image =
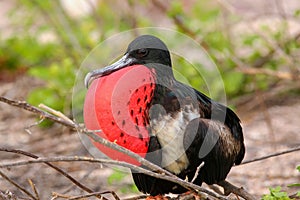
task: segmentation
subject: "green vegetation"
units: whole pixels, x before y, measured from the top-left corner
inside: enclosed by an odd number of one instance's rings
[[[109,176],[107,181],[109,185],[116,185],[120,186],[118,188],[120,191],[121,192],[125,194],[128,193],[134,193],[138,192],[138,190],[136,186],[132,183],[128,185],[129,184],[121,184],[123,180],[123,183],[125,179],[128,178],[128,173],[121,171],[119,170],[121,169],[115,169],[113,173]]]
[[[170,27],[174,27],[179,31],[195,39],[210,55],[220,70],[228,97],[233,98],[259,90],[269,90],[283,84],[291,84],[299,75],[299,69],[295,66],[299,65],[299,58],[297,54],[300,44],[298,36],[290,34],[291,28],[287,19],[282,18],[276,27],[258,21],[258,28],[244,28],[250,25],[243,21],[239,15],[231,14],[220,6],[207,0],[185,9],[183,1],[176,0],[167,6],[146,1],[133,2],[128,0],[129,8],[136,12],[129,12],[125,9],[120,12],[114,11],[119,8],[113,1],[99,1],[97,5],[90,5],[91,12],[81,17],[72,17],[58,1],[39,1],[21,0],[19,8],[11,11],[11,18],[18,26],[18,30],[23,30],[21,34],[16,33],[9,36],[1,35],[2,39],[0,54],[1,66],[0,70],[4,68],[15,69],[22,67],[28,69],[29,75],[45,82],[40,87],[32,90],[28,97],[29,102],[35,104],[42,102],[58,110],[70,112],[71,100],[70,96],[74,81],[76,72],[86,55],[100,42],[114,34],[139,27],[156,26],[156,21],[147,15],[143,16],[142,12],[147,12],[147,6],[160,12],[161,17],[169,19]],[[185,76],[192,85],[202,91],[206,91],[206,85],[194,71],[188,70],[184,62],[179,62],[181,65],[179,69],[181,74]],[[212,77],[210,89],[211,95],[215,98],[222,98],[218,95],[223,89],[223,85]],[[299,20],[299,9],[292,18]],[[245,27],[240,30],[238,24]],[[22,20],[22,25],[17,22]],[[140,12],[138,8],[142,8]]]
[[[274,188],[269,188],[270,194],[267,194],[262,197],[262,200],[293,200],[297,198],[298,200],[300,197],[300,188],[297,193],[291,197],[287,194],[288,193],[281,190],[283,189],[279,186]],[[289,187],[300,187],[300,183],[294,183],[296,184],[291,184],[287,186]],[[298,166],[297,169],[300,173],[300,166]]]

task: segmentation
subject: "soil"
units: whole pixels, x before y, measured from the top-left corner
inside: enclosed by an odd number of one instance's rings
[[[300,145],[300,104],[299,97],[290,93],[279,96],[267,93],[258,93],[245,97],[243,101],[235,102],[237,112],[241,119],[244,131],[246,150],[245,160],[247,160],[292,148]],[[90,156],[82,144],[77,134],[55,123],[51,128],[42,128],[34,125],[39,119],[34,115],[28,112],[0,102],[0,148],[18,149],[29,152],[41,157],[74,156]],[[294,194],[297,188],[285,187],[293,183],[300,183],[300,174],[295,167],[300,165],[300,152],[294,152],[261,161],[233,167],[227,180],[236,185],[244,188],[249,192],[256,195],[257,199],[268,192],[269,187],[281,186],[290,194]],[[89,163],[71,162],[73,163],[54,163],[86,186],[95,191],[115,191],[121,197],[140,195],[133,187],[133,182],[129,173],[119,172],[110,167]],[[85,193],[54,169],[42,164],[32,164],[24,166],[13,167],[9,169],[0,169],[0,171],[12,180],[32,192],[28,179],[33,182],[41,199],[51,199],[54,193],[65,194],[73,196]],[[25,100],[30,90],[36,87],[41,83],[21,73],[21,75],[8,77],[1,74],[0,95],[17,100]],[[231,0],[230,3],[236,7],[239,12],[251,15],[254,11],[259,14],[276,10],[268,3],[258,3],[263,1],[242,1]],[[19,197],[29,198],[24,193],[0,176],[0,195],[8,191]],[[0,151],[0,163],[8,163],[27,159],[29,158],[12,153]],[[288,8],[293,9],[295,5],[289,2]],[[6,26],[4,20],[0,20],[2,28]],[[9,1],[0,1],[4,6]],[[112,195],[108,195],[109,199],[113,199]]]

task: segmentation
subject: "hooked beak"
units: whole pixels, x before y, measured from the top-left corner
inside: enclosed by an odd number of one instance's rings
[[[91,82],[96,79],[100,77],[108,75],[120,69],[130,65],[134,63],[135,61],[135,59],[128,56],[128,54],[125,54],[123,57],[111,65],[103,68],[94,70],[88,73],[85,77],[84,83],[86,88],[88,88]]]

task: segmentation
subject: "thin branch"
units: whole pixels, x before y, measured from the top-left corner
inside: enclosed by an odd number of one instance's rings
[[[200,170],[204,165],[205,163],[203,162],[205,161],[201,162],[199,166],[197,168],[193,178],[192,177],[191,183],[195,183],[194,182],[198,176]]]
[[[239,68],[237,70],[245,74],[254,75],[256,75],[261,74],[275,77],[280,79],[291,80],[295,80],[300,79],[300,75],[295,76],[294,74],[288,72],[276,71],[270,69],[264,68],[253,68],[242,66],[239,65]]]
[[[0,96],[0,100],[8,104],[24,109],[43,116],[53,121],[58,122],[64,125],[77,130],[79,132],[87,135],[97,142],[98,142],[108,147],[121,152],[128,155],[135,159],[143,165],[149,168],[150,170],[143,168],[124,162],[117,161],[111,160],[98,159],[88,158],[84,157],[84,158],[77,157],[73,158],[69,158],[66,160],[61,159],[63,158],[51,158],[45,159],[39,158],[36,160],[32,160],[0,165],[0,166],[4,167],[13,166],[24,165],[32,163],[38,163],[66,161],[77,161],[99,162],[113,164],[130,168],[153,177],[166,180],[172,182],[176,183],[190,190],[197,192],[201,192],[216,198],[224,200],[228,198],[224,196],[216,193],[189,182],[187,182],[181,179],[162,168],[146,160],[133,152],[126,149],[95,134],[95,131],[91,131],[86,129],[73,121],[65,120],[65,115],[59,112],[54,112],[54,115],[39,109],[25,102],[10,100]],[[49,108],[48,110],[52,112]]]
[[[38,192],[35,185],[31,179],[28,179],[28,181],[35,195],[38,200],[40,199],[39,196]]]
[[[260,157],[252,159],[242,162],[239,166],[242,165],[251,163],[264,160],[270,158],[286,154],[291,153],[296,151],[300,151],[300,146],[298,146],[287,150],[275,153]]]
[[[107,191],[103,192],[97,192],[84,195],[76,196],[75,196],[67,199],[70,200],[76,200],[90,197],[95,196],[97,196],[105,194],[111,194],[114,198],[116,200],[120,200],[120,199],[114,191]]]
[[[55,110],[54,109],[47,106],[43,104],[39,104],[39,107],[48,112],[51,113],[56,116],[60,117],[63,121],[67,121],[70,124],[74,124],[75,127],[77,125],[72,121],[74,120],[69,119],[69,118],[59,111]]]
[[[123,198],[122,200],[133,200],[146,199],[144,198],[148,197],[148,195],[138,195],[140,196],[135,196],[127,198]]]
[[[209,45],[203,40],[199,40],[199,38],[197,38],[197,33],[193,30],[189,28],[183,20],[181,16],[179,15],[171,15],[173,16],[169,16],[173,22],[178,28],[182,30],[183,34],[184,33],[195,40],[206,50],[210,49],[209,48]],[[157,0],[152,0],[153,5],[164,14],[168,16],[169,8],[166,7],[161,1]]]
[[[205,193],[213,197],[218,198],[222,200],[227,200],[227,198],[214,192],[201,187],[192,183],[184,181],[176,176],[174,177],[169,176],[165,174],[161,174],[145,169],[129,163],[121,161],[105,159],[100,159],[88,157],[84,157],[75,156],[71,157],[60,157],[44,158],[40,158],[35,160],[31,160],[19,161],[3,164],[0,164],[0,168],[9,168],[13,167],[26,165],[31,164],[50,162],[85,162],[98,163],[115,165],[129,168],[134,170],[140,173],[146,174],[153,177],[165,180],[176,183],[192,191]]]
[[[115,199],[116,200],[120,200],[120,199],[114,191],[107,191],[103,192],[96,192],[83,195],[73,196],[66,195],[57,193],[53,193],[52,195],[54,198],[54,199],[59,197],[60,198],[71,200],[74,200],[85,199],[89,197],[93,197],[102,196],[104,194],[112,194],[112,195]]]
[[[197,34],[187,26],[185,24],[181,18],[177,15],[172,15],[171,18],[176,26],[180,28],[184,33],[188,35],[194,39],[195,39]],[[165,14],[169,13],[168,12],[168,9],[161,1],[157,0],[152,0],[153,5],[155,5],[159,10]]]
[[[239,188],[230,183],[226,181],[222,181],[217,184],[221,186],[224,188],[225,195],[229,195],[231,193],[235,194],[241,197],[242,197],[247,200],[255,200],[256,198],[245,190],[244,188]]]
[[[85,186],[79,182],[74,178],[66,172],[58,167],[48,162],[44,162],[45,164],[54,169],[61,174],[71,181],[74,184],[85,191],[89,193],[93,193],[94,191],[91,189]],[[39,159],[39,157],[31,153],[21,150],[5,148],[1,148],[0,146],[0,151],[8,152],[26,156],[31,158],[38,159]]]
[[[157,166],[131,151],[114,143],[107,140],[95,134],[93,130],[88,130],[81,126],[75,122],[69,119],[68,121],[64,120],[66,116],[60,112],[54,112],[51,114],[31,105],[24,101],[17,101],[8,99],[4,97],[0,96],[0,101],[1,101],[10,105],[21,108],[26,110],[40,115],[55,122],[57,122],[70,128],[75,129],[79,132],[87,135],[97,142],[102,144],[108,147],[118,151],[127,155],[135,159],[142,164],[150,169],[155,170],[161,173],[167,174],[171,176],[176,176],[172,174],[172,173]],[[48,109],[46,110],[50,111],[52,110]]]
[[[6,180],[19,189],[30,197],[35,200],[39,200],[27,190],[23,187],[11,179],[7,176],[1,171],[0,172],[0,176],[1,176]]]
[[[32,124],[31,124],[24,128],[24,129],[27,133],[31,135],[32,133],[30,129],[33,127],[37,126],[42,123],[45,119],[43,116],[40,116],[40,120],[35,122]]]
[[[36,107],[31,105],[24,101],[19,101],[11,100],[2,96],[0,96],[0,101],[16,107],[21,108],[26,110],[44,117],[50,120],[58,123],[73,129],[75,129],[75,125],[64,120],[60,118],[50,114]]]
[[[88,135],[91,138],[96,142],[97,142],[106,146],[113,149],[125,154],[135,159],[140,163],[152,170],[159,172],[159,173],[168,175],[172,177],[176,177],[175,175],[156,165],[143,158],[137,154],[125,148],[107,140],[94,133],[94,131],[92,131],[82,128],[78,128],[77,130],[81,133]]]
[[[94,167],[91,169],[90,169],[79,179],[78,180],[79,183],[83,181],[95,170],[96,166]],[[70,185],[70,186],[61,192],[64,194],[68,193],[74,189],[77,185],[76,184],[74,185]],[[99,167],[98,165],[97,168]]]

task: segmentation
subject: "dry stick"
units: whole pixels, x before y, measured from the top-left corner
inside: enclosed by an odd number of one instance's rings
[[[208,50],[209,45],[203,40],[199,40],[197,37],[197,33],[188,27],[184,21],[182,20],[181,16],[177,15],[173,15],[170,17],[172,21],[173,19],[173,23],[187,35],[195,40],[206,50]],[[169,9],[169,8],[164,5],[161,1],[156,0],[152,0],[153,5],[160,10],[163,14],[168,15]]]
[[[80,188],[89,193],[93,193],[94,191],[84,185],[79,182],[74,178],[66,172],[58,167],[50,163],[46,162],[44,162],[45,164],[54,169],[67,178],[73,183]],[[39,159],[39,157],[31,153],[20,150],[15,149],[3,148],[0,147],[0,151],[10,152],[11,153],[15,153],[21,155],[26,155],[24,156],[30,157],[35,159]],[[100,196],[99,198],[101,198]]]
[[[39,196],[38,192],[35,185],[31,179],[28,179],[28,181],[35,195],[38,200],[40,199]]]
[[[31,112],[42,116],[50,120],[58,123],[68,127],[72,129],[73,129],[77,128],[71,123],[64,120],[60,118],[50,114],[36,107],[31,105],[24,101],[19,101],[11,100],[2,96],[0,96],[0,101],[1,101],[10,105],[20,108],[24,109]]]
[[[220,199],[225,199],[227,198],[223,197],[216,193],[189,182],[183,180],[174,175],[158,166],[146,160],[133,152],[111,142],[97,135],[92,132],[87,131],[84,129],[79,129],[79,131],[84,131],[84,134],[86,134],[90,137],[97,142],[115,150],[117,150],[130,156],[136,160],[150,169],[160,173],[151,173],[152,175],[149,174],[145,172],[140,172],[146,174],[147,174],[154,177],[167,180],[178,184],[184,187],[189,190],[192,190],[196,192],[199,191],[207,194]],[[154,176],[154,175],[158,175],[159,176]],[[149,172],[151,171],[146,170]]]
[[[260,157],[248,160],[241,163],[240,165],[242,165],[255,162],[263,160],[274,157],[290,153],[297,151],[300,151],[300,146],[299,146],[283,151],[279,152],[265,156]],[[237,166],[239,166],[238,164]]]
[[[38,109],[32,106],[25,102],[24,102],[9,100],[3,97],[0,97],[0,101],[28,110],[32,112],[39,110],[37,113],[40,114],[44,116],[43,113],[47,113],[46,114],[45,118],[52,119],[54,119],[62,124],[68,124],[69,127],[79,129],[80,132],[88,134],[91,137],[97,142],[99,142],[104,145],[108,145],[108,147],[115,149],[129,155],[136,159],[141,163],[145,165],[151,169],[162,171],[166,171],[151,163],[148,166],[149,162],[149,161],[145,160],[131,151],[128,152],[128,150],[117,145],[102,138],[92,132],[87,131],[83,128],[78,125],[75,122],[71,123],[69,122],[71,121],[65,122],[61,117],[57,117]],[[186,182],[173,175],[171,176],[173,177],[166,176],[165,178],[165,174],[169,174],[169,172],[165,173],[163,176],[156,173],[150,174],[149,175],[159,178],[164,177],[161,179],[168,178],[173,178],[176,180],[168,180],[177,183],[185,187],[188,187],[188,189],[198,190],[213,196],[220,196],[211,191],[210,191],[188,182]],[[220,197],[224,199],[227,199],[221,196]],[[62,115],[64,114],[60,113],[58,114]],[[243,194],[240,195],[243,197]],[[36,109],[32,109],[32,107],[34,108]]]
[[[85,162],[98,163],[115,165],[129,168],[134,170],[140,173],[146,174],[153,177],[165,180],[176,183],[188,189],[190,189],[196,192],[199,191],[207,194],[213,197],[223,200],[227,200],[228,199],[224,196],[211,191],[189,182],[187,182],[175,176],[176,177],[171,177],[165,174],[161,174],[145,169],[129,163],[121,161],[105,159],[99,159],[88,157],[83,157],[75,156],[73,157],[60,157],[44,158],[40,158],[35,160],[31,160],[19,161],[3,164],[0,164],[0,168],[8,168],[25,165],[32,164],[50,162]]]
[[[13,185],[19,189],[30,197],[35,200],[39,200],[38,199],[23,187],[8,177],[1,171],[0,172],[0,176],[1,176]]]
[[[57,197],[70,200],[75,200],[82,199],[94,196],[100,196],[104,194],[108,194],[109,193],[113,195],[113,196],[116,200],[120,200],[120,199],[116,194],[114,191],[108,191],[104,192],[96,192],[83,195],[75,196],[71,196],[57,193],[53,193],[52,197],[53,195],[56,199]]]
[[[88,172],[79,179],[78,180],[79,184],[82,180],[83,181],[95,170],[96,166],[94,167],[93,168],[88,170]],[[74,189],[77,185],[76,184],[74,185],[70,185],[70,186],[61,192],[64,194],[69,193],[70,191]],[[97,168],[99,167],[98,165]]]
[[[194,182],[198,176],[200,170],[204,165],[205,164],[204,161],[200,163],[200,164],[196,169],[196,171],[193,178],[192,177],[191,183],[195,183]]]
[[[91,138],[104,145],[114,149],[120,152],[128,155],[147,167],[151,168],[150,169],[159,171],[160,173],[164,173],[169,175],[172,176],[176,176],[172,174],[172,173],[157,166],[138,155],[127,149],[107,140],[93,133],[96,131],[94,131],[85,129],[75,122],[69,119],[68,121],[64,120],[67,117],[60,112],[54,110],[44,105],[43,104],[43,108],[47,107],[47,111],[56,111],[52,114],[51,114],[31,105],[24,101],[17,101],[8,99],[4,97],[0,96],[0,101],[1,101],[10,105],[21,108],[26,110],[40,115],[43,116],[48,119],[59,123],[72,129],[74,129],[78,131],[91,137]],[[58,117],[54,115],[59,115],[59,117]]]
[[[107,140],[95,134],[94,131],[87,130],[82,128],[79,128],[78,131],[82,133],[87,135],[95,141],[108,147],[118,151],[127,155],[135,159],[140,163],[152,170],[156,171],[159,173],[168,175],[172,177],[176,177],[175,175],[164,169],[154,164],[143,158],[137,154],[125,148]]]
[[[156,177],[156,178],[165,179],[178,184],[190,190],[197,190],[199,191],[220,199],[226,199],[226,198],[216,193],[189,182],[187,182],[181,179],[167,171],[152,163],[148,161],[136,154],[118,145],[108,141],[95,134],[94,131],[88,131],[82,127],[79,126],[76,122],[64,121],[60,115],[64,115],[61,113],[54,113],[60,117],[54,116],[44,111],[32,106],[25,102],[10,100],[4,97],[0,97],[0,101],[2,101],[8,104],[25,109],[32,112],[37,113],[47,118],[65,125],[71,128],[76,129],[80,132],[86,134],[96,141],[108,147],[126,154],[137,160],[139,162],[147,167],[152,170],[158,171],[163,174],[154,173],[149,171],[148,175]],[[141,170],[146,170],[139,167],[137,167]],[[147,174],[147,170],[143,173]],[[45,115],[42,114],[45,113]]]
[[[125,198],[121,199],[123,200],[135,200],[144,199],[148,197],[148,195],[138,195],[140,196],[136,196]]]
[[[112,194],[115,199],[116,200],[120,200],[120,199],[114,191],[107,191],[105,192],[97,192],[84,195],[76,196],[69,198],[67,199],[70,200],[76,200],[90,197],[99,195],[108,194]]]
[[[87,135],[95,141],[108,147],[118,151],[127,155],[135,159],[140,163],[152,170],[156,171],[162,174],[166,174],[170,176],[176,177],[175,175],[164,169],[143,158],[137,154],[123,147],[116,144],[115,143],[103,138],[96,134],[94,133],[101,132],[101,130],[89,130],[81,126],[68,118],[68,122],[69,120],[71,124],[73,124],[77,131],[83,134]],[[62,113],[54,110],[44,105],[42,106],[47,109],[47,110],[61,119],[66,119],[67,117]]]
[[[188,27],[185,24],[182,20],[178,15],[172,15],[171,18],[176,26],[177,26],[181,29],[182,29],[184,33],[185,33],[194,39],[196,38],[196,33]],[[156,0],[152,0],[153,5],[159,9],[163,14],[167,14],[169,9],[160,1]]]
[[[226,199],[226,198],[219,195],[212,191],[210,191],[197,185],[184,181],[168,171],[148,161],[131,151],[126,149],[99,136],[93,133],[95,131],[88,131],[84,128],[78,125],[76,122],[64,121],[63,118],[55,116],[28,104],[27,102],[10,100],[4,97],[0,97],[0,101],[4,102],[8,104],[39,114],[49,119],[62,124],[71,128],[76,129],[80,132],[86,134],[96,141],[104,145],[120,152],[128,155],[135,159],[139,162],[152,170],[160,172],[162,174],[155,173],[151,173],[154,177],[163,179],[166,178],[171,177],[175,180],[171,180],[169,181],[177,183],[190,190],[197,190],[217,198]],[[63,115],[62,113],[56,113],[54,114]],[[47,109],[50,110],[52,109]]]
[[[256,198],[254,196],[250,194],[245,190],[243,188],[239,188],[224,180],[224,181],[219,182],[218,185],[222,186],[224,189],[225,194],[228,195],[232,192],[233,193],[244,198],[248,200],[252,199],[255,200]]]
[[[33,110],[39,110],[38,114],[42,115],[45,112],[46,114],[45,118],[52,119],[50,120],[55,119],[55,121],[64,122],[66,123],[61,123],[63,124],[68,124],[69,127],[77,129],[80,132],[86,134],[96,141],[102,144],[119,151],[128,155],[134,158],[141,163],[146,166],[153,170],[155,170],[159,171],[163,173],[162,175],[158,175],[157,173],[151,174],[147,174],[157,178],[161,178],[163,174],[164,175],[168,174],[169,176],[167,176],[161,179],[168,178],[170,176],[175,179],[175,181],[169,180],[170,181],[177,183],[188,189],[195,190],[202,192],[215,197],[217,196],[221,199],[227,199],[224,197],[220,196],[220,195],[213,192],[200,187],[200,186],[184,181],[167,171],[159,167],[144,159],[138,155],[124,148],[106,140],[102,138],[95,134],[94,135],[94,131],[88,131],[85,129],[79,126],[77,123],[68,121],[69,122],[65,122],[62,117],[59,115],[63,115],[64,114],[55,112],[54,114],[58,115],[60,116],[58,117],[54,116],[46,112],[38,109],[38,108],[33,107],[36,108]],[[9,100],[3,97],[0,97],[0,101],[4,101],[4,102],[33,112],[31,108],[32,106],[25,102],[20,102],[12,100]],[[51,108],[46,110],[51,111]],[[157,175],[159,176],[154,176]]]

